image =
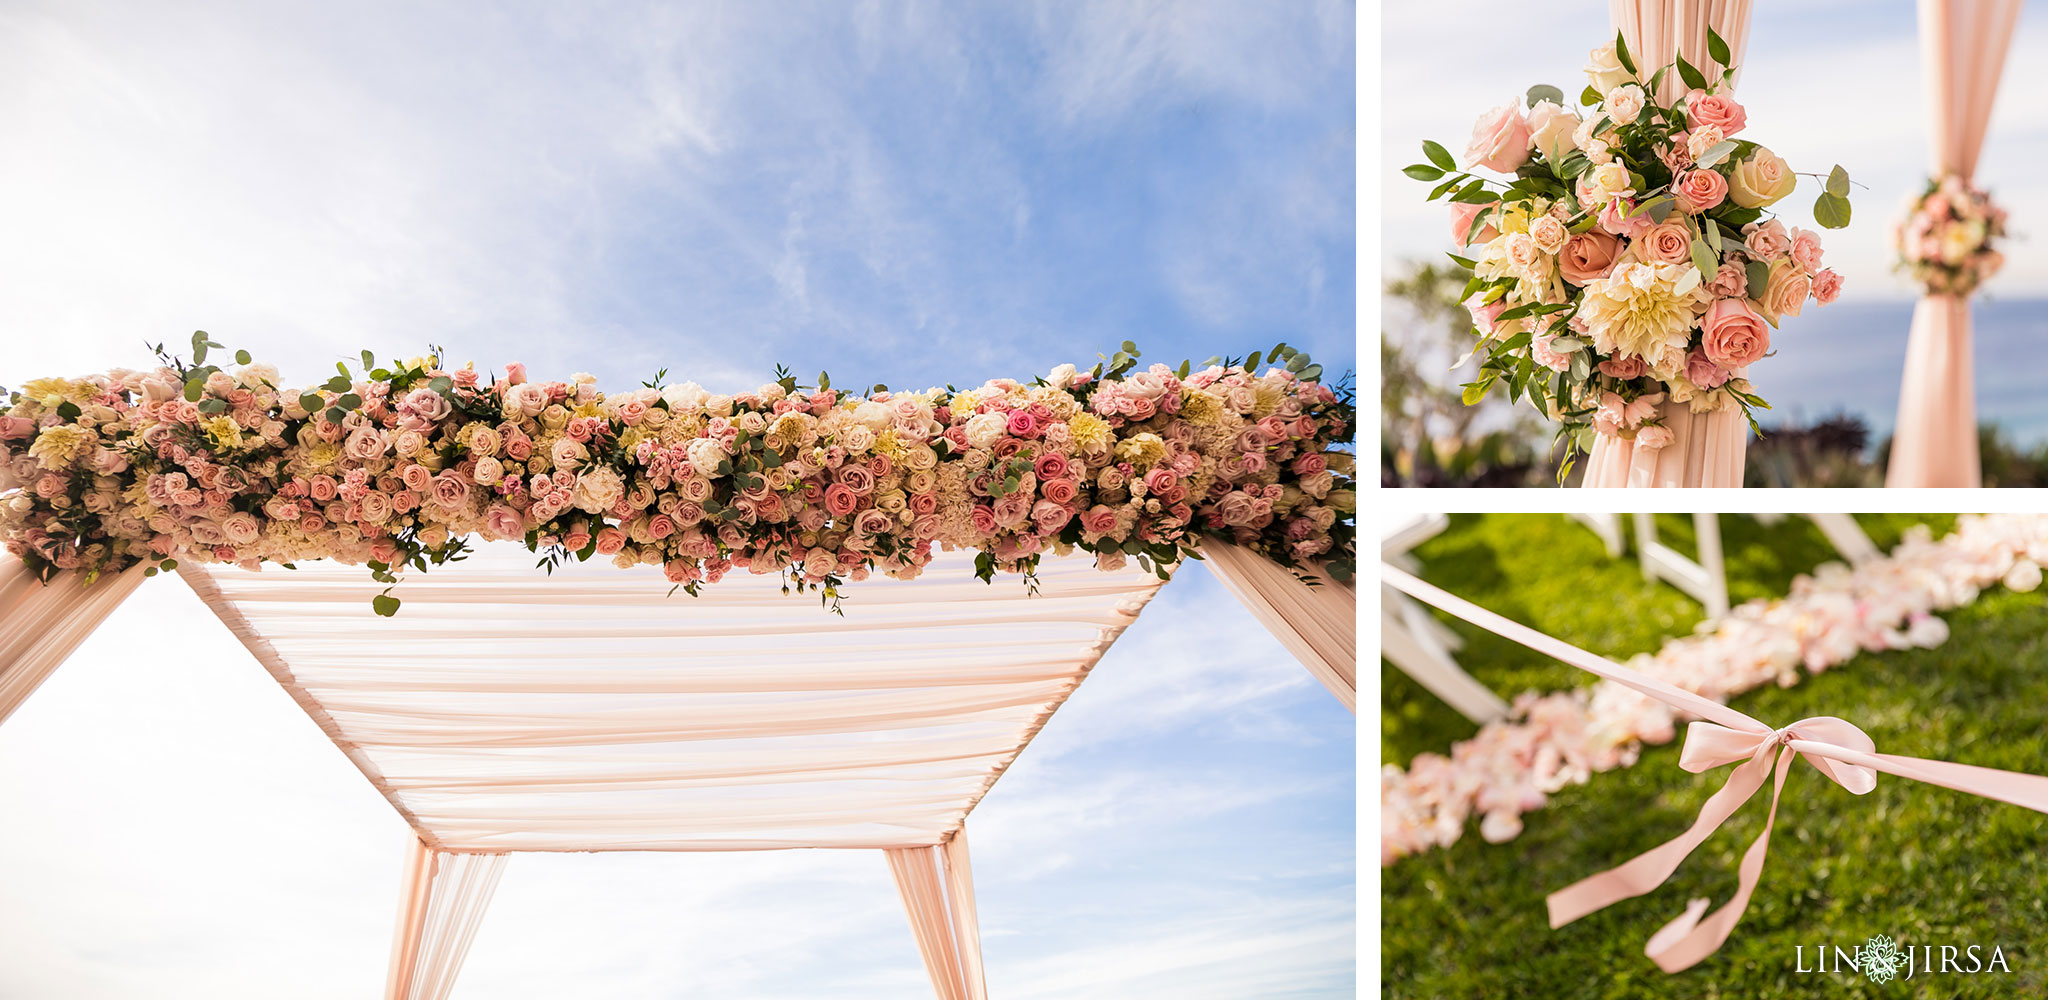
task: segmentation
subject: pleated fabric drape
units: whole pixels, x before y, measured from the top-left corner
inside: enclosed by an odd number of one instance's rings
[[[1317,567],[1318,586],[1307,586],[1288,569],[1242,546],[1212,541],[1203,543],[1203,558],[1226,588],[1349,710],[1356,712],[1356,591],[1352,585],[1338,582]]]
[[[507,855],[455,854],[432,850],[416,838],[410,842],[385,996],[387,1000],[444,1000],[448,997],[503,871]]]
[[[1581,486],[1599,488],[1741,487],[1747,440],[1747,421],[1738,409],[1693,414],[1688,404],[1665,404],[1660,408],[1665,426],[1673,432],[1674,442],[1662,449],[1638,449],[1634,442],[1598,435],[1585,463]],[[1611,20],[1626,42],[1636,65],[1647,76],[1679,55],[1711,77],[1718,73],[1719,65],[1709,54],[1708,27],[1728,42],[1737,70],[1730,80],[1730,90],[1739,77],[1750,23],[1751,0],[1610,0]],[[1676,72],[1666,73],[1656,96],[1668,103],[1683,95],[1684,86]]]
[[[1929,295],[1916,308],[1909,338],[1886,486],[1897,487],[1980,487],[1981,470],[1974,404],[1972,325],[1968,300],[1953,295]],[[1928,96],[1935,173],[1970,180],[1977,164],[2021,0],[1921,0],[1919,7],[1925,86]]]
[[[138,565],[117,575],[101,577],[88,585],[78,573],[63,572],[45,585],[18,557],[0,552],[0,722],[4,722],[77,647],[133,592],[143,579],[144,568]]]
[[[966,833],[964,827],[939,846],[888,849],[884,852],[906,909],[914,936],[938,1000],[987,1000]]]

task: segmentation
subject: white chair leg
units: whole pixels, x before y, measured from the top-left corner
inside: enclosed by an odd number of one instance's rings
[[[1859,565],[1882,554],[1850,514],[1836,513],[1832,514],[1812,514],[1808,515],[1841,555],[1853,565]]]
[[[1381,648],[1382,656],[1473,722],[1480,724],[1504,717],[1509,709],[1507,703],[1461,669],[1420,620],[1430,618],[1412,599],[1383,587]]]
[[[1625,537],[1620,515],[1612,513],[1581,513],[1573,512],[1567,516],[1592,530],[1602,541],[1610,558],[1619,558],[1623,554],[1625,546]]]
[[[1700,556],[1697,562],[1659,541],[1652,514],[1637,513],[1634,522],[1640,563],[1645,580],[1667,582],[1701,602],[1710,620],[1726,615],[1729,609],[1722,548],[1718,527],[1718,514],[1694,514]]]

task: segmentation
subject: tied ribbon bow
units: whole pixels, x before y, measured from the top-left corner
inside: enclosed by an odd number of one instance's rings
[[[1699,717],[1689,724],[1679,766],[1696,773],[1741,762],[1703,806],[1693,825],[1681,835],[1612,869],[1590,876],[1549,895],[1547,901],[1552,929],[1621,900],[1643,895],[1661,886],[1689,854],[1760,790],[1767,775],[1774,775],[1771,805],[1764,829],[1741,858],[1737,892],[1721,909],[1703,917],[1710,900],[1699,897],[1649,938],[1644,951],[1665,973],[1681,972],[1716,952],[1740,920],[1761,875],[1778,806],[1794,756],[1802,757],[1830,779],[1858,796],[1872,791],[1879,771],[2048,813],[2048,777],[1935,760],[1876,753],[1874,741],[1856,725],[1837,717],[1809,717],[1779,730],[1723,704],[1627,668],[1464,601],[1384,562],[1380,572],[1386,584],[1473,624]]]

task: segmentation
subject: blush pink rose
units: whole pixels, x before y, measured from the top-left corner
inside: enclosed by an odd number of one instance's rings
[[[1829,305],[1839,297],[1843,284],[1843,277],[1830,269],[1823,269],[1813,278],[1812,293],[1816,301],[1822,305]]]
[[[1634,205],[1624,197],[1616,196],[1608,201],[1598,214],[1599,225],[1609,233],[1633,239],[1639,237],[1653,226],[1647,213],[1628,214]]]
[[[1692,241],[1690,230],[1681,222],[1674,220],[1653,226],[1644,233],[1636,244],[1637,251],[1646,262],[1678,264],[1690,261]]]
[[[1716,364],[1700,350],[1694,350],[1688,354],[1685,367],[1685,377],[1692,384],[1703,389],[1715,389],[1725,384],[1731,376],[1730,372]]]
[[[1745,269],[1740,264],[1730,263],[1723,263],[1713,278],[1704,285],[1708,291],[1718,298],[1742,298],[1747,296],[1747,278]]]
[[[1117,521],[1115,510],[1105,505],[1097,504],[1081,514],[1083,529],[1091,533],[1100,534],[1114,530]]]
[[[1505,173],[1511,173],[1528,161],[1530,153],[1531,131],[1517,104],[1512,102],[1484,113],[1475,124],[1466,153],[1468,163]]]
[[[1673,197],[1682,211],[1688,214],[1698,214],[1719,206],[1726,198],[1728,191],[1726,179],[1718,172],[1709,169],[1686,171],[1673,190]]]
[[[1555,338],[1552,334],[1544,333],[1533,338],[1530,344],[1530,357],[1538,364],[1555,371],[1564,372],[1570,368],[1570,360],[1567,355],[1561,354],[1552,349],[1551,343]]]
[[[1743,299],[1720,299],[1711,304],[1702,319],[1704,353],[1713,363],[1731,371],[1740,371],[1764,356],[1770,351],[1770,332],[1767,322]]]
[[[1693,127],[1710,126],[1719,128],[1724,136],[1732,136],[1746,127],[1746,112],[1741,105],[1726,95],[1710,94],[1700,90],[1692,90],[1685,100],[1685,110],[1688,121]]]
[[[1575,285],[1583,286],[1596,279],[1604,277],[1612,270],[1621,248],[1620,240],[1596,229],[1570,236],[1559,254],[1559,270],[1567,281]]]
[[[1473,243],[1488,243],[1499,235],[1499,230],[1490,224],[1481,227],[1477,234],[1471,234],[1471,228],[1475,220],[1484,212],[1488,212],[1498,206],[1498,201],[1483,205],[1456,203],[1451,204],[1451,229],[1454,245],[1463,246]]]
[[[1655,450],[1669,446],[1676,440],[1673,432],[1667,427],[1661,424],[1644,426],[1638,431],[1635,439],[1636,447]]]

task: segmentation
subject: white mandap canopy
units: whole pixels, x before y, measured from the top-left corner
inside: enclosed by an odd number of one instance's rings
[[[1163,583],[1135,569],[1103,573],[1087,558],[1044,560],[1035,596],[1016,579],[975,580],[970,556],[944,555],[914,582],[873,578],[854,587],[839,617],[808,596],[783,594],[779,578],[735,573],[694,598],[671,593],[659,570],[573,564],[543,578],[518,545],[489,545],[470,559],[405,582],[402,613],[378,619],[368,599],[383,588],[358,567],[320,563],[261,571],[187,564],[182,576],[418,834],[405,873],[386,998],[446,998],[510,851],[709,851],[855,847],[885,852],[938,998],[985,997],[965,828],[968,814]],[[142,580],[140,568],[85,588],[63,576],[45,587],[11,556],[0,564],[0,721]],[[1310,588],[1259,555],[1211,543],[1207,560],[1223,580],[1346,705],[1355,709],[1354,589],[1328,581]]]

